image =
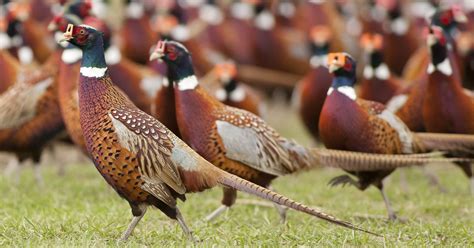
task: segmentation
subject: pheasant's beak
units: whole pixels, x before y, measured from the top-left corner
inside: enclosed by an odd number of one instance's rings
[[[66,32],[63,35],[63,39],[60,40],[60,43],[62,43],[62,42],[71,40],[73,37],[73,24],[68,24]]]
[[[152,53],[151,54],[149,58],[150,61],[156,60],[157,59],[161,60],[165,55],[165,49],[166,43],[163,41],[159,41],[156,46],[156,47]]]
[[[332,73],[337,70],[341,68],[341,65],[340,65],[336,63],[330,63],[328,67],[329,72]]]
[[[429,33],[431,34],[428,34],[426,39],[427,41],[427,45],[430,47],[436,44],[437,40],[435,36],[436,35]]]
[[[155,51],[153,52],[152,52],[149,58],[150,61],[157,60],[155,59],[160,59],[161,61],[161,58],[165,55],[159,52]]]

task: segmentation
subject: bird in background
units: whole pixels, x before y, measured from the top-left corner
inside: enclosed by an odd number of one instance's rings
[[[322,25],[318,25],[313,27],[312,27],[309,33],[309,45],[311,52],[309,63],[311,67],[310,71],[303,77],[294,90],[292,101],[297,108],[301,118],[306,128],[311,134],[315,140],[319,140],[319,133],[318,129],[319,117],[323,104],[332,81],[332,76],[329,72],[326,64],[332,38],[332,31],[328,26]]]
[[[408,85],[399,78],[395,76],[391,69],[385,62],[385,42],[382,35],[373,33],[363,33],[360,39],[360,45],[363,50],[366,64],[363,69],[363,76],[360,85],[358,94],[363,99],[378,102],[385,104],[394,96],[400,92]]]
[[[236,65],[233,61],[226,61],[215,65],[213,71],[216,77],[219,84],[218,88],[214,94],[217,99],[226,105],[246,110],[252,113],[260,116],[262,112],[263,105],[257,93],[250,87],[238,81],[237,76],[237,71],[238,69]]]
[[[406,125],[381,103],[366,100],[358,97],[353,87],[356,82],[356,62],[348,53],[331,53],[328,57],[329,71],[335,75],[323,107],[320,118],[319,127],[321,139],[325,146],[330,149],[337,149],[370,153],[389,154],[413,154],[436,150],[447,151],[457,151],[469,148],[474,148],[474,136],[453,136],[447,137],[443,134],[425,134],[421,136],[411,132]],[[388,214],[390,220],[395,220],[397,217],[384,190],[383,179],[392,173],[396,168],[366,171],[362,169],[345,171],[357,177],[358,181],[347,175],[340,176],[331,180],[329,184],[333,186],[349,184],[354,186],[361,190],[365,190],[372,185],[379,189],[385,202]]]
[[[422,117],[428,132],[433,132],[457,134],[465,134],[466,137],[470,137],[474,132],[474,93],[462,87],[461,76],[455,55],[446,35],[440,27],[436,26],[431,26],[427,31],[427,41],[430,57],[430,62],[427,69],[428,77],[428,83],[422,109]],[[452,151],[450,155],[457,156],[463,156],[474,157],[474,147],[466,146],[467,142],[463,143],[459,142],[459,150]],[[470,179],[471,192],[474,196],[474,179],[472,163],[466,162],[461,163],[456,163]]]
[[[193,240],[192,235],[177,206],[177,199],[185,200],[185,194],[203,191],[218,185],[246,192],[285,206],[317,217],[336,224],[353,229],[362,230],[349,223],[303,205],[217,168],[201,157],[157,120],[139,109],[120,91],[114,85],[109,75],[104,53],[102,33],[91,27],[82,25],[76,26],[69,24],[63,38],[83,50],[83,57],[80,70],[79,89],[80,122],[83,130],[87,149],[96,167],[110,186],[123,198],[129,202],[134,217],[121,239],[126,241],[150,205],[161,210],[164,214],[178,222],[186,235]],[[159,51],[169,51],[176,48],[161,42],[158,46]],[[181,59],[175,54],[168,54],[168,58]]]
[[[339,168],[357,170],[371,170],[392,168],[433,161],[429,154],[415,156],[366,154],[362,153],[304,147],[291,140],[282,137],[262,119],[255,115],[244,110],[226,106],[210,95],[201,87],[197,78],[194,73],[190,52],[180,43],[173,41],[159,41],[154,52],[150,55],[150,59],[162,59],[174,76],[174,85],[177,117],[180,133],[183,140],[199,154],[218,168],[250,181],[263,187],[269,187],[272,180],[280,176],[323,165]],[[222,201],[222,205],[205,218],[209,221],[214,219],[232,206],[235,202],[237,195],[235,188],[224,187],[224,195]],[[286,219],[286,209],[276,205],[282,221]]]

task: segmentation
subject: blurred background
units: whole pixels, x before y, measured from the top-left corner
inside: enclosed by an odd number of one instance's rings
[[[66,31],[62,16],[70,22],[84,23],[100,28],[107,37],[112,66],[119,64],[113,71],[123,82],[119,87],[144,111],[159,117],[162,90],[169,85],[166,66],[158,61],[149,61],[149,56],[160,39],[174,40],[183,43],[191,53],[195,71],[202,85],[212,96],[229,105],[245,109],[259,115],[284,136],[309,146],[321,146],[317,124],[324,99],[331,84],[332,76],[327,70],[327,54],[331,52],[348,52],[357,62],[357,82],[355,88],[362,98],[386,104],[398,114],[397,96],[422,95],[426,92],[418,85],[427,85],[426,70],[430,57],[426,39],[430,23],[441,26],[450,44],[463,87],[467,90],[474,88],[474,0],[441,1],[379,0],[234,0],[121,0],[61,1],[50,0],[12,1],[0,0],[0,103],[13,102],[5,93],[14,87],[12,83],[34,75],[32,71],[47,63],[58,46],[56,37]],[[26,198],[40,197],[45,207],[75,207],[77,199],[58,203],[54,195],[69,194],[59,188],[79,177],[86,182],[84,190],[76,183],[64,187],[73,191],[71,198],[80,195],[83,190],[96,195],[91,199],[81,199],[92,204],[103,199],[108,204],[126,204],[110,193],[75,137],[73,125],[79,122],[68,117],[68,103],[77,101],[77,93],[63,94],[59,85],[56,107],[57,127],[38,142],[31,142],[28,149],[43,148],[39,155],[31,157],[14,154],[8,147],[9,140],[0,134],[1,147],[6,147],[0,155],[1,182],[0,189],[10,198],[4,202],[9,206],[0,211],[6,218],[2,229],[12,237],[4,237],[4,244],[12,244],[15,238],[24,239],[31,235],[38,241],[53,240],[44,236],[47,231],[29,232],[28,222],[11,213],[17,209],[29,214],[35,203],[22,204]],[[434,244],[456,245],[473,244],[472,221],[473,207],[472,198],[468,198],[467,180],[459,169],[438,164],[432,171],[440,176],[440,182],[420,181],[420,170],[407,169],[408,176],[396,173],[388,190],[398,204],[405,204],[408,219],[418,216],[435,219],[442,218],[441,222],[432,221],[426,225],[434,229],[423,237],[427,243],[410,243],[410,237],[401,238],[405,245]],[[329,189],[325,183],[340,172],[325,168],[305,174],[286,177],[276,185],[283,192],[318,205],[323,205],[348,216],[353,208],[366,220],[368,209],[379,214],[375,219],[382,219],[384,208],[375,190],[366,195],[356,190]],[[84,224],[85,235],[81,236],[81,230],[56,231],[67,237],[73,233],[85,239],[98,240],[88,245],[103,244],[106,234],[99,237],[90,236],[94,228]],[[414,112],[403,120],[412,131],[427,131],[417,118],[422,114]],[[301,232],[301,237],[285,237],[283,245],[303,244],[317,226]],[[116,232],[125,224],[126,207],[114,209],[109,218],[119,218],[123,223],[115,222]],[[369,220],[367,226],[396,232],[406,228],[397,225],[389,227]],[[53,225],[40,221],[50,214],[46,212],[33,214],[32,226]],[[205,196],[205,207],[218,203],[219,194],[215,191]],[[461,243],[447,243],[438,233],[453,232],[448,241],[461,239]],[[75,218],[79,220],[90,213],[89,207],[84,207]],[[309,195],[312,191],[322,195],[331,204]],[[12,227],[23,224],[22,232],[13,235]],[[179,229],[177,233],[166,233],[175,241],[180,239]],[[413,186],[407,189],[398,180],[408,180]],[[0,119],[9,128],[3,107]],[[108,206],[100,203],[93,211],[99,212]],[[426,226],[412,227],[414,232],[422,232]],[[343,244],[340,237],[325,242]],[[277,233],[262,244],[275,245],[271,241]],[[460,221],[453,224],[448,216],[453,216]],[[149,242],[157,237],[155,233],[147,237]],[[37,187],[35,181],[41,181],[45,188]],[[189,219],[196,219],[206,211],[202,211]],[[359,240],[351,245],[364,244],[365,240]],[[149,218],[165,218],[158,213]],[[220,244],[236,244],[224,239]],[[256,214],[247,207],[245,214]],[[63,80],[78,80],[65,75]],[[52,218],[45,218],[52,223],[59,224]],[[98,226],[106,219],[93,222]],[[209,226],[205,236],[212,235]],[[156,224],[149,224],[152,229],[158,229]],[[444,208],[449,208],[451,212],[444,214]],[[92,16],[100,20],[85,20]],[[419,203],[422,210],[414,210]],[[29,95],[25,99],[38,99]],[[313,225],[305,222],[296,225]],[[433,205],[439,206],[431,213]],[[53,109],[51,104],[44,109]],[[449,196],[439,192],[449,192]]]

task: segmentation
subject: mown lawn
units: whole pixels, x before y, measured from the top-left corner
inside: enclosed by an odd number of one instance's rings
[[[390,177],[386,188],[395,208],[404,221],[387,222],[385,207],[378,191],[372,187],[363,193],[353,188],[329,188],[326,183],[334,176],[341,175],[340,171],[329,169],[320,169],[280,178],[273,185],[279,192],[306,204],[324,209],[329,213],[367,229],[384,235],[384,239],[345,229],[294,211],[289,211],[287,224],[280,224],[277,212],[268,203],[241,193],[236,206],[212,223],[206,223],[201,219],[220,205],[221,189],[215,189],[199,194],[188,195],[188,201],[179,205],[188,224],[194,231],[195,236],[202,241],[197,246],[262,246],[266,247],[287,246],[350,246],[427,247],[438,246],[463,247],[474,246],[474,198],[469,194],[468,181],[460,170],[450,165],[432,166],[450,193],[444,194],[430,186],[419,168],[406,169],[409,186],[407,193],[401,190],[398,171]],[[149,246],[156,247],[193,245],[187,241],[178,225],[164,216],[160,211],[151,209],[139,225],[127,244],[116,241],[127,226],[131,217],[129,206],[110,189],[91,164],[77,163],[66,167],[66,176],[58,177],[54,160],[42,167],[46,186],[39,189],[33,178],[32,170],[28,168],[23,170],[19,185],[13,185],[12,180],[0,176],[0,247],[11,246],[48,247],[55,246],[68,247],[75,246],[86,247],[123,246],[140,247]],[[281,132],[300,140],[303,136],[297,123],[272,121]],[[295,120],[294,116],[284,116],[287,120]],[[272,115],[270,119],[284,117]],[[256,201],[262,204],[251,205]]]

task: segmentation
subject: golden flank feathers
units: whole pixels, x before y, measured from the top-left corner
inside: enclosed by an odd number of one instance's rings
[[[160,195],[164,192],[169,193],[166,187],[160,186],[162,183],[167,185],[180,194],[184,194],[186,190],[179,173],[178,166],[172,159],[174,145],[170,136],[172,135],[164,126],[153,118],[137,110],[126,108],[114,108],[109,111],[109,116],[111,119],[121,145],[125,148],[136,154],[139,161],[139,170],[144,181],[152,186],[147,187],[153,195]],[[157,192],[153,189],[159,189]]]

